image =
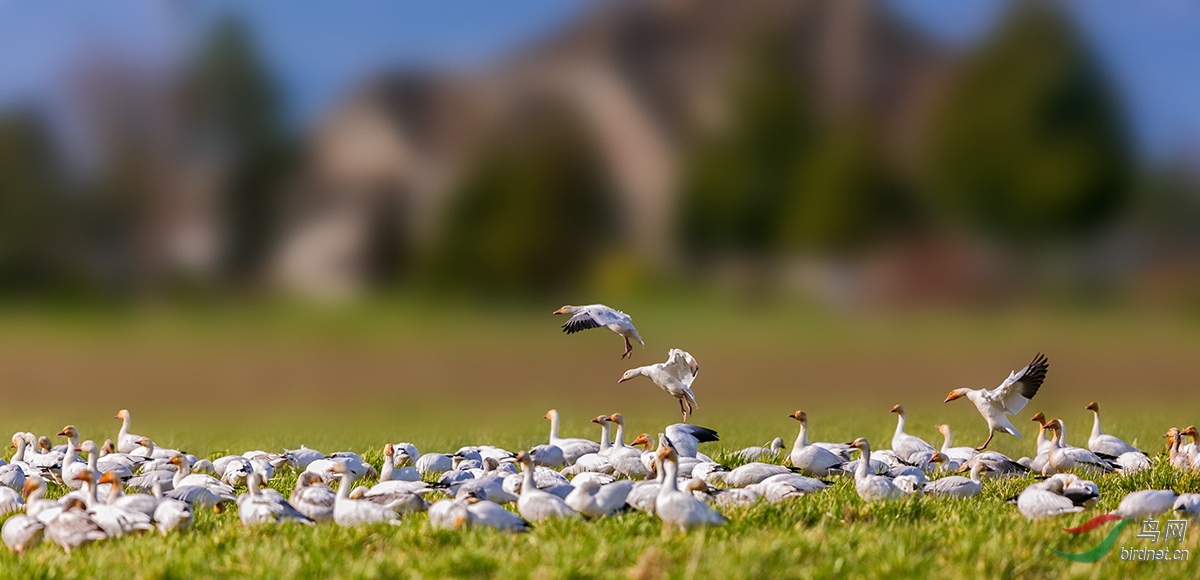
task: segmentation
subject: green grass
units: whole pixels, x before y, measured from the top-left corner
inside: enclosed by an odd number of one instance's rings
[[[664,530],[656,518],[635,512],[596,522],[550,522],[536,525],[532,532],[517,536],[485,530],[454,532],[431,529],[424,514],[409,516],[400,527],[379,526],[345,529],[332,525],[247,528],[239,523],[235,507],[223,514],[201,513],[192,532],[164,537],[150,534],[113,540],[86,547],[69,556],[56,545],[45,543],[23,556],[0,554],[0,576],[14,578],[100,577],[121,569],[138,578],[230,577],[237,576],[270,578],[383,577],[687,578],[692,577],[762,578],[767,577],[1107,577],[1149,572],[1164,578],[1194,578],[1195,563],[1120,563],[1115,552],[1096,564],[1077,564],[1048,553],[1049,546],[1067,552],[1082,552],[1099,542],[1108,527],[1078,537],[1059,531],[1114,507],[1128,490],[1152,488],[1200,492],[1200,473],[1178,473],[1160,462],[1151,473],[1095,478],[1102,488],[1101,504],[1089,512],[1047,521],[1027,522],[1007,500],[1031,482],[1031,478],[987,482],[980,498],[958,501],[926,497],[887,504],[866,504],[857,497],[850,478],[836,478],[834,487],[822,493],[777,505],[763,504],[727,511],[727,526],[685,534]],[[427,449],[453,449],[471,436],[446,430],[416,442]],[[862,430],[885,442],[891,423],[866,426],[843,422],[825,426],[829,432]],[[490,431],[491,439],[515,446],[537,438],[530,429],[515,428],[507,432]],[[251,426],[243,431],[244,445],[229,445],[233,452],[258,445],[267,432]],[[1117,546],[1153,547],[1145,540],[1137,540],[1137,525],[1127,527]],[[758,431],[762,427],[748,420],[723,426],[727,433]],[[270,483],[272,487],[289,493],[296,476],[286,472]],[[1157,431],[1150,414],[1132,425],[1138,430]],[[364,434],[386,442],[386,428],[369,427]],[[1196,529],[1180,547],[1197,552]],[[379,450],[358,447],[378,466]],[[725,449],[716,444],[707,450],[728,460]],[[203,446],[206,440],[196,432],[192,447]],[[209,450],[205,455],[216,457],[225,451]]]

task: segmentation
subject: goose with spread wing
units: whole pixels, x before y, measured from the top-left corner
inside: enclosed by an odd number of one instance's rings
[[[678,400],[685,423],[688,415],[693,413],[697,405],[694,393],[691,388],[699,369],[698,364],[694,357],[687,352],[679,349],[671,349],[666,362],[629,369],[622,376],[618,382],[623,382],[639,376],[644,376],[648,378],[666,392]]]
[[[1037,393],[1043,383],[1048,370],[1048,359],[1039,352],[1026,367],[1019,371],[1011,372],[1008,378],[993,390],[962,388],[951,391],[944,401],[948,402],[965,396],[975,405],[988,424],[990,437],[976,450],[981,451],[987,447],[997,431],[1002,432],[1021,438],[1020,434],[1005,416],[1020,412]]]
[[[552,313],[558,315],[564,314],[572,316],[562,327],[564,332],[571,334],[585,330],[602,327],[606,327],[623,338],[625,347],[622,359],[631,356],[633,350],[631,339],[636,341],[644,347],[644,343],[631,321],[631,317],[625,313],[602,304],[594,304],[585,306],[578,306],[566,305]]]

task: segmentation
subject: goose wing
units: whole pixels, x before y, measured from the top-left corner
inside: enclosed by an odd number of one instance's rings
[[[1015,414],[1021,411],[1032,398],[1036,395],[1044,380],[1048,370],[1048,359],[1039,352],[1025,368],[1017,372],[1012,372],[1009,376],[1000,386],[987,392],[989,401],[997,405],[1009,414]]]

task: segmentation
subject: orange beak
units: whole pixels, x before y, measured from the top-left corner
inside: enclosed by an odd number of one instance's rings
[[[552,314],[556,315],[565,314],[565,313],[562,308],[555,310]]]
[[[898,405],[893,406],[890,411],[892,413],[898,413],[900,410],[900,405],[896,404]]]
[[[1092,401],[1084,408],[1087,410],[1093,411],[1097,410],[1098,406],[1097,402],[1096,401]]]
[[[625,376],[623,374],[621,378],[619,378],[618,383],[622,383],[626,380],[627,380]]]

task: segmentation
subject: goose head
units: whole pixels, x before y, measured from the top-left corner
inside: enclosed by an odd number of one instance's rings
[[[901,417],[905,416],[905,411],[903,406],[899,404],[895,404],[890,410],[891,413],[895,413],[901,416]]]
[[[788,417],[795,419],[803,424],[807,424],[807,413],[802,410],[798,410],[788,415]]]
[[[182,467],[186,464],[186,460],[184,458],[182,454],[176,453],[167,461],[167,464],[173,465],[178,467]]]
[[[635,446],[642,445],[645,451],[650,451],[652,447],[652,443],[647,434],[645,433],[641,433],[632,441],[631,446]]]
[[[76,453],[94,454],[98,454],[99,448],[94,441],[90,440],[86,440],[75,449]]]
[[[624,372],[620,379],[619,378],[618,383],[623,383],[623,382],[634,378],[640,375],[640,369],[634,368],[636,369],[630,369]]]
[[[625,422],[623,415],[620,413],[615,413],[608,416],[608,420],[619,425],[620,426],[624,426]]]
[[[1039,423],[1040,425],[1045,426],[1047,422],[1044,413],[1039,411],[1032,416],[1031,420]]]
[[[73,475],[73,479],[83,482],[89,483],[93,483],[95,479],[92,473],[89,469],[83,469],[78,471]]]
[[[544,419],[550,420],[555,420],[558,416],[558,411],[555,409],[549,409],[545,414]]]
[[[116,453],[116,449],[115,445],[111,439],[106,439],[100,448],[101,457],[112,453]]]
[[[857,449],[863,451],[869,449],[869,444],[866,438],[860,437],[853,441],[846,444],[849,447]]]
[[[389,444],[391,443],[385,445],[383,452],[384,455],[394,457],[395,453],[393,444]]]
[[[53,447],[50,437],[42,436],[34,438],[33,433],[26,433],[26,439],[30,446],[42,450],[42,452],[50,452]]]
[[[122,409],[115,415],[114,419],[129,420],[130,418],[130,412],[126,409]]]
[[[528,468],[532,466],[532,458],[530,454],[525,451],[519,451],[516,456],[516,461],[522,465],[522,467]]]
[[[56,434],[59,436],[63,436],[69,438],[74,438],[78,437],[78,432],[76,428],[72,425],[67,425],[61,430]]]
[[[678,457],[677,453],[673,446],[666,440],[665,436],[660,435],[660,445],[656,455],[657,459],[661,461],[677,461]]]
[[[1200,440],[1200,433],[1195,426],[1189,426],[1179,433],[1182,435],[1186,435],[1191,437],[1195,440]]]
[[[963,397],[967,395],[968,389],[966,388],[960,388],[950,391],[950,392],[945,399],[944,402],[949,402]]]
[[[610,421],[609,417],[605,415],[601,415],[592,419],[591,422],[604,426],[606,424]]]
[[[301,473],[298,477],[297,482],[297,487],[300,488],[306,487],[315,483],[321,481],[321,477],[317,474],[313,472],[306,472]]]
[[[103,473],[98,481],[99,484],[106,484],[121,485],[122,482],[115,472],[107,471]]]
[[[578,311],[578,307],[570,305],[565,305],[555,311],[551,314],[560,315],[573,315]]]
[[[1098,409],[1098,404],[1096,401],[1092,401],[1084,408],[1087,410],[1093,411],[1094,412],[1098,412],[1099,408]]]
[[[28,499],[31,494],[36,490],[40,489],[45,490],[45,482],[39,475],[32,475],[27,477],[23,486],[22,494],[24,498]]]

